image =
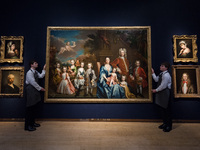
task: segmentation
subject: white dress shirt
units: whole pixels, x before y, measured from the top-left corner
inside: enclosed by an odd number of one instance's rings
[[[161,73],[163,74],[162,77],[162,81],[160,85],[156,88],[156,92],[162,91],[163,90],[167,88],[167,86],[170,90],[171,88],[171,77],[169,73],[167,72],[169,71],[165,71]],[[159,76],[156,76],[154,72],[152,75],[152,76],[155,82],[158,82],[159,80]]]
[[[45,69],[44,71],[43,69],[41,74],[37,71],[31,68],[27,73],[26,76],[26,84],[30,84],[31,85],[37,89],[39,91],[43,88],[40,86],[39,85],[35,80],[34,73],[37,72],[38,78],[43,78],[45,75]]]

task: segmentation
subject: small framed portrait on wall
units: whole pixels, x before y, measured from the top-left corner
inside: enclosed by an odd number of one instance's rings
[[[174,48],[174,62],[198,62],[197,51],[198,51],[197,48],[196,39],[197,41],[197,36],[195,35],[175,35],[173,36]]]
[[[173,80],[174,94],[175,98],[196,98],[200,97],[200,89],[199,70],[200,66],[196,65],[174,65],[173,67],[172,65],[173,76]]]
[[[23,93],[24,77],[24,67],[0,67],[0,96],[3,97],[23,97]]]
[[[1,46],[0,61],[1,63],[5,62],[12,63],[16,62],[18,63],[22,63],[23,61],[23,55],[22,57],[23,51],[23,45],[24,37],[22,36],[1,36]]]

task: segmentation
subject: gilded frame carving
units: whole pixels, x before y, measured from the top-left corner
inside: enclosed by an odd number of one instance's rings
[[[200,66],[198,65],[173,65],[172,68],[173,79],[173,83],[174,97],[177,98],[199,98],[200,96],[200,78],[199,80],[200,72]],[[184,83],[186,83],[186,88],[184,88]],[[184,79],[185,77],[185,81]]]
[[[197,38],[197,35],[173,35],[173,39],[174,47],[173,45],[174,55],[174,62],[198,62],[197,51],[198,51],[196,42]],[[185,44],[184,52],[183,49],[184,48],[181,48],[181,43],[184,47]]]
[[[152,88],[151,65],[151,26],[128,26],[122,27],[124,26],[114,27],[53,27],[49,26],[47,29],[47,33],[46,56],[46,61],[47,69],[46,67],[45,86],[46,91],[45,94],[45,102],[48,103],[152,103],[152,94],[151,90]],[[145,38],[140,41],[144,43],[137,43],[139,47],[138,51],[129,51],[128,59],[133,56],[134,58],[138,54],[139,59],[141,58],[144,63],[142,67],[146,67],[147,73],[148,83],[148,87],[146,90],[146,97],[118,99],[90,97],[81,97],[83,98],[71,97],[61,98],[56,96],[55,89],[53,92],[49,89],[53,88],[51,83],[53,79],[52,74],[55,68],[55,64],[52,65],[52,58],[58,57],[59,50],[60,52],[60,47],[56,49],[55,39],[55,35],[58,31],[60,38],[56,37],[58,42],[65,40],[66,46],[67,44],[66,40],[68,37],[68,41],[72,41],[69,36],[63,37],[64,34],[69,35],[73,34],[70,32],[77,32],[75,31],[85,34],[88,32],[88,35],[92,30],[96,33],[102,33],[108,37],[100,37],[102,42],[104,40],[104,49],[107,45],[109,48],[109,42],[117,43],[120,39],[120,37],[116,37],[111,40],[109,36],[114,36],[109,33],[116,31],[117,32],[129,31],[133,33],[133,35],[135,31],[138,35],[134,34],[135,38]],[[110,50],[105,51],[103,50],[100,51],[97,47],[97,55],[93,53],[93,56],[99,57],[99,61],[96,63],[102,62],[102,57],[105,61],[105,57],[111,57],[114,53],[118,55],[120,46],[113,54]],[[146,50],[142,53],[137,52],[141,49]],[[75,38],[80,37],[80,33],[71,39]],[[128,51],[132,49],[127,46]],[[95,37],[93,35],[87,38]],[[126,45],[126,43],[125,43],[121,45]],[[89,53],[88,56],[92,56]],[[146,34],[142,34],[142,32],[145,33]],[[128,61],[133,61],[132,59]],[[135,63],[134,61],[130,63]],[[141,37],[144,36],[146,37]],[[54,57],[53,56],[54,53]]]
[[[12,63],[18,62],[16,63],[23,63],[23,47],[24,37],[22,36],[1,36],[1,48],[0,63],[5,63],[3,62]],[[14,49],[13,46],[11,45],[14,45]],[[11,49],[13,48],[13,50]]]
[[[24,84],[24,67],[17,67],[13,66],[15,67],[0,67],[0,96],[3,97],[23,97],[23,92],[24,88],[23,90]],[[9,81],[8,80],[8,76],[10,76],[11,74],[11,77],[14,76],[14,86],[12,90],[11,91],[9,86],[7,86],[7,85]]]

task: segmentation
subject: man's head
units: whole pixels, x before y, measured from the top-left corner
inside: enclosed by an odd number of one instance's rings
[[[9,74],[7,78],[7,80],[9,84],[13,84],[14,82],[14,80],[15,76],[13,74]]]
[[[163,71],[169,70],[170,66],[171,65],[167,62],[163,62],[160,67],[160,70]]]
[[[124,48],[120,48],[119,51],[119,55],[122,57],[126,57],[126,49]]]
[[[29,62],[29,66],[34,69],[36,69],[38,67],[38,63],[34,60],[33,60]]]
[[[140,61],[138,60],[136,60],[135,65],[138,67],[140,67]]]

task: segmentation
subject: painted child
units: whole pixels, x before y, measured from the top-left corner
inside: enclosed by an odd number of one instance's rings
[[[65,67],[63,67],[62,80],[59,85],[57,89],[57,93],[65,94],[70,95],[75,93],[75,89],[72,83],[71,83],[69,74],[67,72],[67,68]]]
[[[60,83],[62,79],[62,72],[60,68],[60,63],[57,63],[56,66],[56,68],[54,72],[53,81],[56,87],[57,88]]]
[[[121,78],[122,82],[121,80],[120,85],[121,86],[124,88],[126,97],[129,98],[135,98],[135,95],[132,93],[130,91],[128,87],[128,85],[126,81],[126,76],[122,75],[122,80]]]
[[[137,93],[136,97],[138,94],[140,97],[144,97],[143,94],[143,88],[146,88],[148,85],[147,80],[147,76],[144,70],[140,65],[140,61],[138,59],[135,63],[136,67],[135,67],[133,72],[136,84]]]
[[[75,60],[71,60],[70,63],[71,61],[71,65],[68,70],[71,81],[74,83],[74,79],[76,78],[77,71],[77,67],[75,65]]]
[[[95,81],[97,77],[96,78],[95,72],[92,68],[92,63],[88,63],[88,69],[86,70],[85,77],[86,92],[86,95],[88,95],[88,93],[92,96],[93,96],[92,91],[93,93],[93,88],[96,87],[96,81]],[[89,91],[90,89],[90,93]]]
[[[108,81],[106,83],[110,86],[118,84],[118,80],[116,72],[116,68],[113,68],[113,70],[111,74],[109,75],[111,76],[106,79]]]
[[[84,62],[81,62],[81,65],[77,72],[76,79],[74,81],[75,87],[77,90],[76,95],[74,96],[79,96],[81,90],[84,89],[85,79],[85,75]]]

